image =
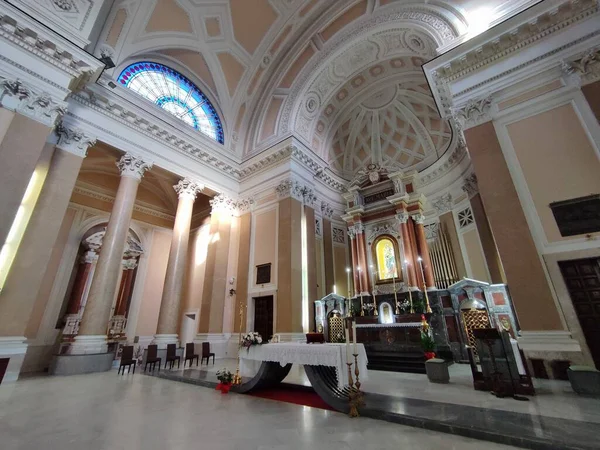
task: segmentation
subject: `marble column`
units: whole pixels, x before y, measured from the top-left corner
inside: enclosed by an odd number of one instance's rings
[[[348,230],[348,235],[350,239],[351,243],[351,254],[352,268],[354,287],[354,296],[359,295],[360,284],[359,277],[359,272],[357,268],[359,267],[358,252],[356,236],[355,228],[352,225]]]
[[[0,296],[0,336],[24,336],[32,312],[52,253],[54,244],[58,236],[82,162],[88,147],[94,143],[94,139],[82,135],[78,145],[70,146],[66,140],[61,138],[56,146],[48,143],[45,148],[49,153],[43,170],[46,174],[40,193],[20,243]]]
[[[121,179],[103,242],[80,327],[79,334],[76,338],[72,348],[72,354],[103,353],[107,351],[106,334],[113,301],[116,293],[121,267],[122,258],[127,238],[137,192],[140,181],[145,171],[151,168],[150,164],[130,154],[126,154],[116,163],[121,173]]]
[[[199,334],[215,334],[220,335],[223,331],[223,321],[228,290],[227,279],[232,216],[235,210],[236,201],[220,193],[210,201],[212,207],[210,223],[210,234],[205,266],[205,276],[202,295],[202,302],[199,321]]]
[[[187,254],[193,206],[197,194],[203,190],[204,186],[187,179],[180,180],[174,188],[179,198],[172,238],[159,315],[157,331],[154,342],[165,349],[168,343],[176,343],[178,339],[177,331],[180,318],[180,308],[187,258]]]
[[[362,293],[370,293],[371,291],[369,272],[369,268],[367,263],[366,242],[364,232],[364,226],[361,222],[357,222],[354,226],[356,231],[356,240],[358,260],[358,265],[361,270],[359,271],[360,285],[360,289]]]
[[[421,260],[426,285],[428,289],[431,288],[435,289],[435,281],[433,272],[433,268],[429,254],[427,242],[423,222],[424,224],[424,216],[421,214],[414,214],[413,218],[415,222],[415,231],[417,243],[422,261]]]
[[[49,126],[36,121],[23,115],[0,108],[0,212],[0,249],[5,242],[16,215],[37,165],[45,145],[53,145],[46,142],[52,130]]]
[[[396,217],[400,225],[400,233],[402,238],[403,248],[403,257],[402,264],[404,265],[406,260],[407,266],[406,264],[407,278],[406,283],[407,287],[417,286],[417,282],[415,270],[415,265],[416,261],[413,252],[407,223],[410,217],[406,212],[398,212]]]

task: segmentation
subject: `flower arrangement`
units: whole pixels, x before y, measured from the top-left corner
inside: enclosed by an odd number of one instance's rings
[[[426,360],[432,359],[436,357],[435,350],[435,342],[432,335],[430,327],[426,320],[425,315],[421,315],[421,344],[423,348],[425,355]]]
[[[262,337],[261,336],[258,332],[250,332],[244,335],[243,335],[240,343],[240,347],[245,347],[248,351],[250,347],[254,345],[261,345],[263,341]]]
[[[220,390],[222,394],[228,393],[231,387],[233,380],[233,375],[228,369],[224,369],[216,372],[219,382],[217,386],[216,385],[216,390]]]

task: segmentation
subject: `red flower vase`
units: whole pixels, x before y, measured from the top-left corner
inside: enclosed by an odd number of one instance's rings
[[[231,384],[229,383],[222,383],[221,389],[220,389],[222,394],[227,394],[229,391],[231,387]]]
[[[435,352],[425,352],[425,359],[428,360],[435,358],[436,355]]]
[[[216,390],[222,390],[223,386],[223,383],[221,382],[219,382],[216,387]]]

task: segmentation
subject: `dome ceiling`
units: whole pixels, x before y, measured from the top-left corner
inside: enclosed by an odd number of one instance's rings
[[[443,155],[450,145],[452,132],[448,122],[441,119],[434,104],[429,88],[423,80],[391,84],[366,97],[339,120],[340,125],[331,131],[333,135],[327,157],[331,168],[349,180],[361,169],[372,163],[381,165],[391,171],[411,169],[421,170],[430,165]]]

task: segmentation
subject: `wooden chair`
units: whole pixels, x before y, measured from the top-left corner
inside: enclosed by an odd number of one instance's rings
[[[194,343],[186,343],[185,357],[184,360],[184,369],[186,364],[186,363],[189,359],[190,363],[190,368],[194,359],[195,359],[198,367],[199,361],[199,355],[195,353],[195,348]]]
[[[213,364],[214,366],[215,358],[215,353],[211,353],[210,350],[210,343],[208,342],[203,342],[202,345],[202,362],[205,358],[207,361],[207,366],[209,362],[209,359],[212,355],[213,360]]]
[[[173,369],[174,363],[176,360],[178,363],[178,368],[180,368],[180,356],[176,355],[176,344],[167,344],[167,351],[166,355],[165,368],[170,362],[170,368]]]
[[[146,371],[148,365],[151,364],[151,371],[154,371],[155,366],[158,361],[159,367],[159,372],[161,368],[161,358],[157,356],[157,345],[153,344],[148,346],[147,351],[146,361],[144,371]]]
[[[135,374],[135,370],[137,361],[133,358],[134,348],[133,346],[124,346],[122,350],[120,364],[118,372],[118,375],[120,371],[123,376],[124,372],[124,368],[127,366],[129,374],[133,364],[133,374]]]

